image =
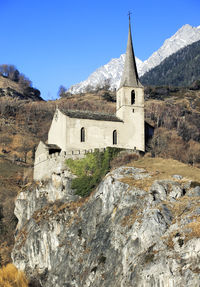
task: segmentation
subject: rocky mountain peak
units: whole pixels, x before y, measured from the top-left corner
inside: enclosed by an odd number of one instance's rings
[[[200,40],[200,26],[196,27],[186,24],[177,31],[173,36],[168,39],[166,39],[161,47],[151,55],[148,59],[143,62],[140,59],[136,58],[136,63],[139,76],[141,76],[155,67],[159,65],[164,59],[180,50],[180,49],[197,41]],[[99,68],[90,75],[86,80],[74,85],[70,87],[69,92],[75,94],[98,89],[99,87],[101,88],[108,84],[109,84],[111,90],[118,89],[123,69],[125,57],[125,54],[123,54],[118,58],[113,59],[105,65]]]

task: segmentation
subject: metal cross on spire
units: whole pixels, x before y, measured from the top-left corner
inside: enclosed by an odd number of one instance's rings
[[[131,21],[131,17],[130,17],[132,13],[130,10],[128,13],[129,19],[129,23]]]

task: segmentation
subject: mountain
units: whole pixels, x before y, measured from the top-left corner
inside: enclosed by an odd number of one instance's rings
[[[139,76],[145,75],[145,73],[161,63],[165,58],[175,53],[182,48],[195,42],[200,40],[200,26],[196,27],[193,27],[187,24],[180,29],[170,38],[165,41],[161,48],[152,54],[148,59],[143,62],[136,57],[136,62],[138,70]],[[70,87],[69,92],[74,94],[88,91],[103,87],[110,84],[111,91],[119,87],[120,80],[123,68],[125,58],[125,54],[123,54],[118,58],[112,59],[109,63],[99,68],[89,76],[87,80],[81,82]]]
[[[167,57],[175,53],[182,48],[195,42],[199,40],[200,40],[200,26],[196,27],[193,27],[187,24],[181,28],[170,38],[166,40],[165,41],[161,48],[152,54],[149,59],[143,62],[142,72],[140,76],[144,75],[146,72],[158,65]]]
[[[200,79],[200,41],[198,41],[190,45],[189,45],[168,57],[157,66],[146,73],[140,78],[141,82],[145,85],[157,85],[161,86],[165,85],[178,86],[191,86],[193,82]]]
[[[88,79],[78,84],[72,86],[68,91],[74,94],[89,91],[94,90],[98,88],[101,88],[107,85],[111,86],[112,90],[119,86],[122,72],[124,64],[125,58],[125,54],[122,54],[119,58],[115,58],[110,61],[109,63],[99,68],[88,77]],[[136,57],[136,61],[139,73],[143,72],[142,71],[142,68],[143,62],[137,58]]]

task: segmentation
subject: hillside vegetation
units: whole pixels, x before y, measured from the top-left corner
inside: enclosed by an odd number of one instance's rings
[[[22,87],[20,83],[3,74],[0,78],[0,188],[0,264],[4,265],[10,261],[10,252],[12,248],[14,240],[14,232],[16,224],[16,219],[13,213],[15,196],[20,192],[20,190],[32,181],[32,171],[35,149],[40,140],[46,141],[52,118],[57,105],[65,109],[85,110],[110,113],[115,113],[115,93],[103,90],[92,93],[73,95],[68,94],[64,97],[58,100],[45,102],[38,96],[38,92],[30,86]],[[197,82],[192,87],[188,88],[152,87],[145,88],[145,110],[146,120],[155,127],[155,134],[152,140],[147,147],[150,156],[175,159],[196,167],[200,167],[200,90]],[[117,166],[126,164],[132,159],[128,156],[122,156],[115,159],[112,166]]]
[[[67,166],[70,168],[71,172],[77,176],[77,177],[73,179],[71,187],[75,190],[75,194],[85,197],[89,195],[91,191],[95,189],[102,179],[108,172],[111,166],[111,161],[117,156],[121,149],[113,148],[107,148],[104,152],[100,152],[97,150],[91,154],[87,154],[86,157],[77,160],[69,159],[66,162]]]
[[[25,274],[21,271],[17,270],[17,268],[12,264],[8,264],[7,266],[3,267],[0,270],[0,287],[28,287],[28,281],[25,276]]]
[[[34,88],[27,84],[18,83],[18,82],[12,80],[4,76],[0,75],[0,98],[6,98],[13,99],[18,100],[16,99],[25,100],[38,101],[42,101],[42,99],[40,96],[40,92],[39,90]]]
[[[154,136],[149,147],[149,150],[153,156],[161,156],[168,159],[170,157],[192,165],[196,164],[198,167],[200,164],[200,95],[200,90],[192,90],[185,88],[170,88],[161,87],[157,88],[150,88],[146,89],[146,98],[145,111],[146,120],[153,124],[156,127]]]
[[[180,50],[176,53],[168,57],[159,65],[152,69],[141,77],[141,81],[143,85],[149,85],[160,86],[164,85],[179,86],[179,87],[188,86],[192,85],[193,81],[200,80],[200,41],[198,41]]]

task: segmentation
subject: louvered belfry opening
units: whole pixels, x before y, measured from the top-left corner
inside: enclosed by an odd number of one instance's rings
[[[131,105],[135,104],[135,91],[133,89],[131,92]]]

